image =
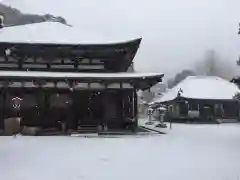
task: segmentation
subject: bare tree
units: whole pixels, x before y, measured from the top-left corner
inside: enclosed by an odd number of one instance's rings
[[[231,79],[234,74],[234,71],[230,64],[227,61],[220,58],[215,50],[209,50],[207,51],[206,52],[204,58],[200,61],[195,64],[194,71],[195,71],[197,75],[216,76],[226,79]]]
[[[172,79],[168,80],[168,88],[172,88],[180,82],[184,80],[186,77],[190,76],[194,76],[196,75],[194,71],[190,70],[184,70],[182,71],[175,76],[174,79]]]
[[[240,89],[240,77],[238,76],[236,77],[232,77],[234,78],[230,81],[233,83],[235,83]],[[237,61],[236,60],[237,66],[240,66],[240,55]],[[234,98],[240,100],[240,96],[238,93],[237,96],[236,94]],[[240,22],[239,24],[238,35],[240,35]]]

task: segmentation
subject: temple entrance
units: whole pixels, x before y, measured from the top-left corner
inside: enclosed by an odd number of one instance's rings
[[[134,108],[133,95],[133,91],[129,90],[128,91],[124,90],[121,91],[117,90],[77,90],[73,92],[55,93],[50,95],[50,103],[51,105],[49,109],[50,113],[51,120],[48,118],[48,123],[53,122],[53,123],[62,122],[66,124],[67,128],[74,130],[77,130],[91,127],[96,129],[97,125],[106,126],[111,129],[120,129],[125,128],[125,125],[133,121],[137,113]]]
[[[55,92],[57,93],[49,94],[48,98],[50,98],[46,101],[49,101],[49,110],[47,111],[45,116],[47,117],[48,122],[51,126],[56,127],[60,130],[63,130],[72,127],[72,111],[71,113],[72,101],[71,94],[63,92]],[[64,124],[65,128],[62,127]]]
[[[78,126],[82,127],[89,126],[96,126],[100,123],[103,122],[103,109],[102,109],[104,105],[103,101],[102,92],[98,91],[77,91],[73,93],[73,103],[72,107],[73,113],[73,122],[78,128]]]
[[[73,113],[73,121],[76,127],[82,128],[87,127],[96,127],[100,125],[102,126],[106,125],[109,128],[122,128],[124,123],[124,114],[128,115],[123,111],[130,110],[130,105],[128,108],[126,100],[123,96],[123,91],[115,90],[88,91],[83,91],[78,91],[74,92],[73,97],[73,103],[72,107]],[[123,109],[125,103],[127,110]]]
[[[44,129],[53,129],[61,131],[65,129],[78,130],[82,128],[91,127],[97,129],[97,125],[106,126],[110,129],[123,129],[130,123],[131,125],[136,115],[133,97],[133,90],[76,90],[71,92],[67,89],[27,89],[20,91],[17,89],[13,89],[10,91],[6,91],[4,96],[4,118],[17,117],[21,117],[22,121],[21,122],[22,126],[35,126]],[[20,101],[20,104],[13,104],[13,100],[14,98]]]

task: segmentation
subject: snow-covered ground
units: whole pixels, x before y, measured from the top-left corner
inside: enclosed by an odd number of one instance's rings
[[[4,180],[103,180],[144,180],[148,179],[155,180],[178,180],[182,179],[187,180],[240,180],[240,125],[236,124],[212,125],[195,125],[173,124],[173,129],[168,134],[162,135],[140,136],[136,137],[132,136],[126,136],[115,138],[93,138],[71,137],[24,137],[20,136],[16,138],[10,137],[0,137],[0,178]]]

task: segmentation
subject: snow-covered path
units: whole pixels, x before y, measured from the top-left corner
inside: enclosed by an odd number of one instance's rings
[[[128,137],[116,138],[90,138],[68,137],[0,137],[0,179],[7,180],[112,180],[126,180],[131,179],[144,180],[148,179],[155,180],[177,180],[181,179],[188,180],[236,180],[240,179],[240,125],[186,125],[174,124],[172,131],[165,135],[155,136]]]

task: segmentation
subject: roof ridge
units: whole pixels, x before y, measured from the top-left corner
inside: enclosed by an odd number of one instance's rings
[[[184,79],[213,79],[225,81],[229,82],[229,80],[223,78],[218,76],[211,75],[211,76],[202,75],[198,75],[196,76],[189,76],[186,78]]]
[[[197,78],[206,78],[217,77],[221,78],[221,77],[213,75],[194,75],[196,76],[192,75],[187,77],[191,77],[194,78],[192,77]]]
[[[72,25],[65,24],[57,21],[39,21],[37,22],[30,23],[19,25],[9,25],[4,27],[5,30],[5,28],[9,28],[22,27],[29,26],[37,24],[49,23],[53,23],[60,24],[64,26],[72,27]]]

